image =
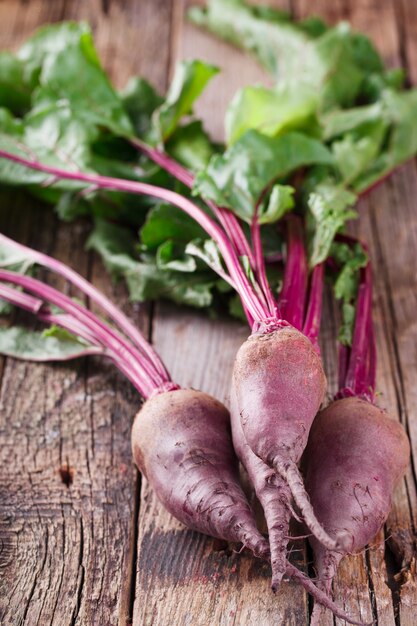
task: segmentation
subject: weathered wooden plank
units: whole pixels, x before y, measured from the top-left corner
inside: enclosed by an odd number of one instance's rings
[[[132,413],[130,388],[109,368],[95,363],[52,367],[18,362],[9,359],[6,364],[1,391],[1,490],[2,522],[1,535],[8,559],[2,563],[1,620],[5,625],[62,623],[66,624],[87,623],[94,620],[116,623],[120,598],[121,569],[128,546],[128,531],[131,514],[132,470],[125,460],[129,458],[129,417]],[[31,201],[31,215],[20,206],[14,207],[29,224],[36,218],[37,232],[31,243],[51,252],[83,273],[87,274],[87,258],[78,244],[85,237],[85,227],[59,228],[49,213],[42,208],[35,210]]]
[[[137,476],[131,464],[130,441],[130,423],[138,405],[138,395],[107,365],[94,362],[62,367],[43,367],[7,360],[1,398],[1,456],[7,469],[1,476],[2,503],[0,620],[2,624],[127,624],[130,617],[134,565],[138,493]],[[129,75],[144,73],[160,87],[167,66],[160,43],[169,33],[169,3],[143,3],[110,3],[108,16],[102,14],[100,3],[35,2],[31,3],[2,2],[0,6],[0,20],[6,34],[1,46],[16,46],[30,34],[38,24],[65,18],[88,19],[95,28],[99,48],[118,85],[123,85]],[[119,305],[127,300],[123,289],[112,290],[102,267],[81,251],[87,232],[87,224],[59,227],[48,211],[38,208],[34,216],[34,200],[26,196],[24,201],[31,209],[22,213],[22,201],[15,206],[2,203],[2,212],[16,218],[6,231],[20,240],[50,252],[92,278],[103,291],[117,295]],[[143,314],[134,316],[138,323],[146,323],[146,306]],[[161,54],[161,64],[154,62],[157,51]],[[137,31],[145,34],[138,39]]]

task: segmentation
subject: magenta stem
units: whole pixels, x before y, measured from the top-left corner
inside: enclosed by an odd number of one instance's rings
[[[303,332],[311,341],[318,351],[319,349],[318,339],[319,335],[322,311],[323,294],[324,286],[324,262],[314,267],[311,278],[311,284],[308,302],[308,306],[303,328]]]
[[[277,304],[271,290],[266,274],[266,269],[262,246],[260,224],[257,215],[257,211],[256,209],[251,225],[251,232],[252,244],[254,252],[255,265],[256,269],[256,275],[266,301],[271,316],[279,317]]]
[[[114,331],[88,310],[53,288],[31,277],[0,269],[0,281],[14,284],[23,288],[35,295],[55,305],[83,324],[99,343],[113,352],[124,363],[143,380],[143,388],[147,397],[157,388],[170,380],[154,377],[149,373],[145,358],[120,335]]]
[[[295,216],[290,216],[287,220],[287,259],[285,267],[283,285],[279,301],[282,317],[300,331],[303,325],[307,285],[308,268],[303,237],[303,232],[301,220]]]
[[[118,327],[141,351],[147,357],[150,366],[155,372],[155,373],[163,378],[169,378],[169,375],[164,365],[157,354],[131,321],[105,296],[79,274],[61,262],[43,253],[39,252],[12,240],[4,235],[0,234],[0,245],[2,241],[15,248],[23,251],[29,256],[38,264],[62,276],[83,293],[102,308]]]
[[[355,323],[353,339],[348,368],[345,381],[345,387],[355,393],[355,395],[360,395],[369,391],[369,384],[367,373],[369,366],[368,356],[370,347],[369,342],[369,327],[372,316],[372,284],[370,263],[361,272],[363,277],[358,292]]]
[[[43,300],[31,296],[15,289],[5,284],[0,284],[0,298],[8,302],[13,305],[37,315],[44,305]]]
[[[237,217],[227,209],[218,206],[213,202],[209,200],[204,201],[219,221],[233,245],[238,256],[247,256],[249,260],[250,265],[254,270],[254,256]],[[131,144],[138,148],[150,159],[189,188],[192,188],[194,183],[194,175],[187,169],[167,154],[137,139],[132,139]]]
[[[74,180],[91,184],[100,188],[155,197],[178,207],[199,223],[208,234],[218,245],[232,279],[235,283],[235,287],[248,310],[255,321],[261,321],[268,317],[268,311],[263,305],[253,288],[241,266],[233,247],[221,228],[195,204],[175,192],[144,183],[79,172],[72,172],[49,166],[0,150],[0,156],[30,168],[50,174],[58,179]]]
[[[94,354],[101,356],[107,356],[114,364],[126,377],[143,397],[148,398],[150,392],[143,380],[135,373],[127,362],[112,351],[104,347],[95,346],[96,337],[77,320],[66,314],[59,314],[55,315],[47,312],[39,312],[38,317],[42,322],[59,326],[93,344],[96,351]],[[92,350],[88,350],[89,355],[93,354]]]

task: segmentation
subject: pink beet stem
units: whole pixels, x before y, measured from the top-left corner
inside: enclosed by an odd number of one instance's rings
[[[260,225],[257,213],[259,212],[257,207],[251,224],[251,232],[252,244],[254,251],[256,274],[259,284],[266,299],[267,305],[271,316],[281,317],[278,311],[277,303],[273,295],[266,275],[266,269],[262,246]]]
[[[315,266],[312,272],[310,291],[308,299],[308,306],[303,328],[303,332],[311,341],[318,351],[319,347],[318,340],[320,328],[322,309],[324,282],[324,263],[318,264],[320,265]]]
[[[155,197],[178,207],[192,217],[208,234],[218,245],[236,289],[249,312],[254,321],[262,321],[270,317],[268,310],[256,294],[243,269],[232,245],[219,225],[207,215],[196,205],[186,198],[175,192],[158,187],[150,184],[79,172],[72,172],[53,167],[0,150],[0,157],[16,162],[29,168],[48,173],[58,179],[64,179],[78,181],[90,184],[100,188]]]
[[[5,270],[0,270],[0,281],[14,284],[23,288],[40,298],[48,301],[64,311],[84,325],[99,344],[109,349],[123,362],[128,366],[141,382],[141,386],[147,398],[156,388],[169,381],[169,378],[154,377],[149,372],[149,368],[144,357],[120,335],[109,327],[92,313],[60,292],[34,278]]]
[[[149,363],[156,373],[163,377],[169,376],[166,369],[159,357],[135,326],[112,302],[79,274],[61,262],[45,254],[18,243],[2,234],[0,234],[0,245],[2,241],[15,248],[24,252],[38,264],[62,276],[102,308],[118,327],[121,331],[125,333],[130,339],[144,354],[148,359]]]
[[[353,336],[352,348],[350,353],[349,364],[346,376],[345,387],[353,391],[356,395],[360,395],[367,390],[369,381],[367,376],[369,345],[369,325],[372,318],[372,280],[370,262],[361,273],[363,277],[360,285],[357,299],[355,325]]]
[[[285,267],[283,285],[279,301],[282,317],[292,324],[296,328],[301,330],[303,324],[307,285],[307,278],[308,272],[301,220],[295,216],[289,216],[287,223],[287,261]]]
[[[227,209],[218,206],[210,200],[204,201],[219,221],[234,246],[238,256],[247,256],[249,260],[250,266],[254,269],[255,264],[254,257],[239,221],[233,213]],[[138,148],[149,158],[162,168],[191,189],[194,183],[194,175],[187,169],[170,156],[156,148],[152,147],[138,139],[131,140],[131,143]]]

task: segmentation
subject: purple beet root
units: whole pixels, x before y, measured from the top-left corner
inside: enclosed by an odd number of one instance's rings
[[[409,462],[410,450],[408,439],[402,426],[387,415],[384,411],[367,401],[356,397],[335,401],[317,416],[312,427],[304,459],[306,487],[318,519],[332,538],[343,531],[349,539],[349,545],[345,550],[329,551],[312,536],[310,540],[314,553],[319,587],[328,594],[340,561],[345,554],[360,551],[373,539],[385,522],[391,509],[392,494],[395,486],[404,475]],[[317,604],[313,612],[312,624],[320,624],[321,609]]]
[[[250,448],[264,463],[273,468],[288,486],[306,524],[314,535],[329,549],[335,549],[339,544],[344,545],[345,539],[343,535],[332,538],[325,532],[317,520],[305,490],[303,480],[298,469],[298,463],[306,445],[311,426],[323,400],[326,388],[326,379],[320,357],[308,338],[290,325],[269,333],[252,335],[240,348],[235,361],[233,384],[236,397],[236,409],[239,414],[245,439]]]
[[[208,395],[198,391],[181,389],[157,395],[146,401],[135,419],[132,431],[132,448],[135,461],[139,469],[147,478],[166,509],[187,527],[211,536],[233,542],[240,542],[257,556],[266,557],[269,553],[268,543],[257,529],[253,514],[239,482],[237,461],[231,441],[229,412],[221,403]]]
[[[233,445],[237,455],[247,472],[263,510],[267,524],[271,556],[272,578],[271,584],[273,591],[277,590],[286,571],[287,565],[286,555],[288,540],[289,525],[291,514],[290,504],[291,500],[291,492],[284,480],[271,468],[252,452],[244,437],[239,413],[236,407],[236,397],[232,388],[231,399],[231,420]]]

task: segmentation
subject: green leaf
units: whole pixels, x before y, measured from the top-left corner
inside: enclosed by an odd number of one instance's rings
[[[208,136],[204,130],[201,121],[195,119],[195,121],[176,129],[166,144],[166,151],[178,161],[192,171],[196,172],[206,167],[209,163],[210,159],[216,151]]]
[[[188,14],[190,19],[195,23],[208,29],[215,34],[239,47],[251,52],[272,75],[284,79],[297,75],[302,81],[305,71],[305,66],[309,66],[312,72],[314,68],[314,61],[311,57],[311,48],[308,36],[303,32],[287,21],[264,19],[258,9],[238,0],[209,0],[206,9],[192,8]]]
[[[167,270],[173,270],[179,272],[194,272],[196,269],[196,262],[189,254],[183,254],[183,246],[180,251],[172,240],[168,240],[159,246],[156,253],[156,264],[158,269]]]
[[[182,61],[177,65],[174,77],[164,102],[154,113],[153,118],[153,124],[158,143],[162,143],[169,138],[177,127],[178,123],[183,116],[191,113],[194,102],[201,94],[209,80],[219,72],[217,68],[202,61],[193,60],[191,61]]]
[[[331,255],[334,259],[341,267],[334,284],[334,291],[336,299],[342,302],[342,320],[339,332],[339,341],[344,345],[352,346],[352,342],[355,318],[356,304],[360,274],[360,269],[365,267],[368,262],[368,256],[362,246],[358,243],[352,246],[345,243],[333,242],[331,249]]]
[[[129,229],[113,224],[104,220],[97,219],[93,230],[86,244],[86,248],[95,250],[101,256],[106,267],[115,277],[120,277],[124,276],[129,272],[136,272],[139,266],[139,264],[135,257],[135,250],[136,244],[135,239]]]
[[[205,27],[220,37],[252,53],[280,84],[300,86],[309,86],[318,92],[323,110],[336,106],[351,106],[360,94],[366,77],[371,73],[382,72],[382,62],[370,41],[364,36],[352,32],[346,22],[327,29],[322,26],[310,29],[302,24],[289,23],[283,20],[271,20],[262,15],[257,9],[240,0],[209,0],[206,9],[193,8],[188,15],[193,22]]]
[[[274,185],[271,192],[270,196],[266,205],[262,205],[258,213],[258,219],[260,224],[274,223],[280,219],[294,207],[294,200],[293,196],[295,191],[294,187],[282,185]]]
[[[21,136],[23,133],[23,126],[22,122],[19,118],[15,118],[10,111],[6,108],[0,108],[0,132],[16,136]]]
[[[48,331],[41,332],[17,326],[9,328],[0,328],[0,353],[9,356],[19,359],[39,362],[56,361],[65,361],[86,356],[90,354],[97,354],[98,350],[81,339],[63,330],[52,328]]]
[[[244,220],[250,223],[254,214],[255,208],[266,189],[276,181],[283,178],[300,167],[320,163],[332,165],[334,159],[328,149],[319,142],[302,134],[293,132],[275,138],[267,137],[256,131],[248,131],[222,155],[215,155],[211,160],[206,170],[198,173],[193,192],[222,206],[228,207]]]
[[[87,41],[83,41],[83,47],[71,47],[61,52],[44,64],[40,78],[40,86],[34,98],[35,111],[39,108],[43,109],[46,105],[63,101],[70,110],[74,118],[82,121],[85,125],[100,126],[106,127],[115,134],[128,137],[133,136],[134,132],[120,98],[117,94],[104,71],[95,61],[95,53],[92,38]],[[86,51],[87,42],[91,50]]]
[[[333,110],[321,116],[320,121],[323,127],[323,134],[325,141],[341,135],[345,133],[350,132],[370,123],[380,121],[383,117],[383,109],[381,101],[374,104],[362,106],[344,110]]]
[[[382,121],[373,123],[371,128],[367,127],[367,132],[362,136],[357,133],[350,133],[345,135],[340,141],[336,141],[332,144],[332,148],[338,168],[345,184],[354,184],[355,179],[364,172],[371,166],[379,154],[386,132],[386,124]]]
[[[142,260],[137,260],[135,252],[135,240],[129,230],[98,219],[94,230],[88,241],[88,248],[93,249],[100,254],[108,270],[112,272],[115,277],[122,277],[126,280],[131,300],[140,302],[162,298],[170,299],[178,304],[183,304],[201,308],[210,306],[213,301],[213,291],[219,279],[210,272],[195,271],[191,272],[168,270],[159,268],[155,258],[148,254],[143,256]]]
[[[303,130],[308,134],[316,134],[318,130],[316,115],[318,104],[318,97],[317,92],[308,86],[288,84],[281,84],[272,90],[262,86],[248,86],[237,92],[227,110],[225,121],[227,142],[231,144],[240,138],[247,130],[255,129],[268,136],[275,136],[285,131],[292,130]]]
[[[119,95],[135,132],[138,137],[145,137],[151,128],[152,122],[152,115],[155,110],[162,105],[164,99],[155,90],[151,84],[141,77],[132,77],[128,82],[125,88]]]
[[[25,70],[23,62],[10,52],[4,51],[0,53],[0,107],[4,107],[11,110],[15,114],[22,114],[30,105],[31,90],[25,78]]]
[[[220,275],[225,272],[223,265],[222,258],[217,244],[211,239],[200,240],[199,238],[188,243],[185,249],[185,252],[190,255],[194,256],[204,261],[204,263],[216,273]]]
[[[39,75],[44,63],[54,58],[60,53],[65,51],[75,46],[81,46],[85,40],[87,51],[90,53],[91,61],[99,65],[97,54],[92,52],[90,43],[91,39],[91,32],[87,23],[83,22],[79,23],[68,21],[57,24],[44,26],[38,29],[22,46],[17,54],[18,58],[24,62],[25,72],[27,79],[33,87],[38,83]]]
[[[205,308],[211,306],[213,302],[213,290],[219,280],[210,272],[194,272],[190,273],[161,270],[149,258],[146,263],[142,262],[138,264],[136,271],[126,273],[125,277],[127,282],[131,299],[142,302],[147,300],[168,299],[178,304],[182,304],[200,308]]]
[[[147,215],[146,221],[140,232],[141,243],[150,251],[155,250],[167,240],[172,240],[185,246],[189,241],[200,238],[206,239],[207,236],[204,230],[191,218],[178,208],[167,204],[160,204],[153,208]]]
[[[350,209],[356,201],[356,195],[341,187],[338,187],[330,181],[329,182],[320,184],[313,193],[311,193],[308,199],[308,204],[314,223],[311,247],[310,264],[314,266],[324,261],[328,256],[336,233],[340,231],[349,219],[353,219],[357,217],[356,211]]]

